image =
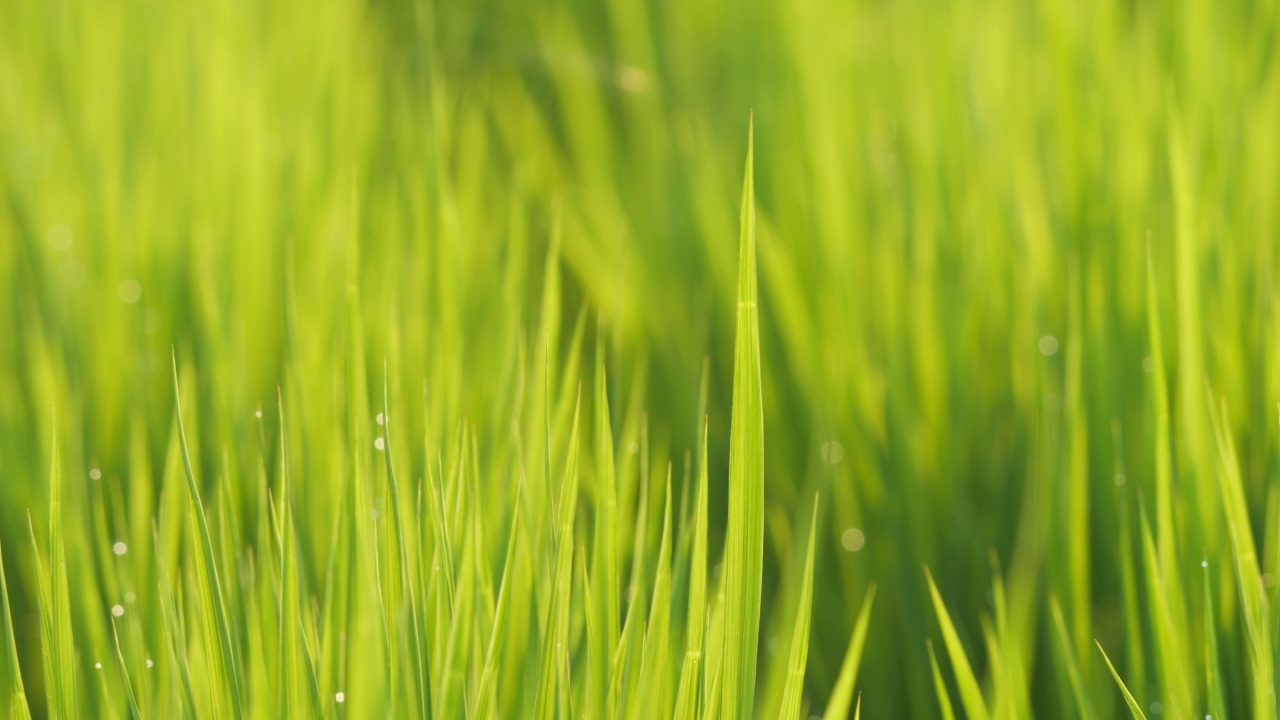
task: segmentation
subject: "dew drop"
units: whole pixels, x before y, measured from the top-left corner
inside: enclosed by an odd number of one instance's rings
[[[97,468],[92,468],[89,472],[90,479],[96,481],[101,479],[101,471]]]
[[[1047,357],[1055,354],[1059,348],[1059,343],[1056,337],[1052,335],[1045,335],[1040,338],[1038,344],[1038,348],[1041,354]]]
[[[149,657],[145,662],[147,668],[149,669],[153,667],[153,662]]]
[[[127,552],[127,546],[125,542],[118,541],[112,545],[112,549],[113,553],[118,556],[124,556]]]
[[[383,437],[379,437],[375,439],[374,444],[376,449],[382,452],[385,448],[385,441]]]
[[[377,424],[381,426],[385,424],[385,418],[383,413],[377,413],[376,420]]]
[[[111,607],[111,613],[113,616],[118,618],[123,616],[125,612],[123,606],[118,604]]]
[[[340,691],[335,694],[335,701],[340,704],[345,702],[345,693]]]

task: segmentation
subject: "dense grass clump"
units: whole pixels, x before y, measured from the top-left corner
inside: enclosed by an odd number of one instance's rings
[[[853,717],[1278,717],[1280,679],[1280,311],[1280,2],[1163,2],[583,0],[0,1],[0,717],[842,718]]]

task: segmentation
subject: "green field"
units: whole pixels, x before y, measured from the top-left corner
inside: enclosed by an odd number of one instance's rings
[[[1280,0],[105,0],[0,0],[0,717],[103,718],[854,718],[1259,718],[1280,717]]]

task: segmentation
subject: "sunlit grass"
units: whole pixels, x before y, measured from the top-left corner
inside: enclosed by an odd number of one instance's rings
[[[1280,642],[1280,364],[1276,364],[1280,161],[1280,3],[910,0],[890,2],[278,0],[0,2],[0,717],[850,717],[1276,717]]]

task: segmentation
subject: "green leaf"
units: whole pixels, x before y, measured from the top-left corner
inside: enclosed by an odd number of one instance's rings
[[[0,622],[4,623],[0,631],[4,645],[4,654],[9,672],[7,694],[4,705],[10,709],[11,716],[15,718],[30,718],[30,712],[23,683],[15,638],[10,606],[8,585],[3,565],[3,553],[0,551]]]
[[[979,685],[968,660],[966,653],[945,606],[927,567],[925,573],[936,614],[958,687],[962,704],[970,720],[986,720],[989,716]]]
[[[1147,720],[1141,708],[1126,686],[1107,655],[1100,644],[1095,639],[1095,643],[1102,655],[1112,676],[1119,687],[1129,708],[1136,720]]]
[[[707,454],[703,449],[701,456],[694,516],[692,559],[689,574],[688,618],[686,624],[686,647],[677,694],[675,717],[679,720],[693,720],[696,716],[698,681],[703,660],[704,622],[707,612],[706,591],[707,571],[708,477]],[[702,447],[705,448],[708,429],[705,417],[703,421]]]
[[[855,686],[867,633],[876,590],[876,586],[872,584],[868,589],[860,610],[835,684],[822,720],[843,720],[848,717],[848,710]]]
[[[926,640],[927,649],[935,691],[943,720],[954,720],[954,712],[946,686],[938,664],[931,640]]]
[[[191,462],[183,421],[176,360],[176,350],[172,355],[172,377],[179,438],[184,471],[190,496],[190,512],[194,516],[200,551],[197,562],[198,576],[204,586],[201,590],[206,616],[212,614],[216,624],[216,636],[209,639],[215,643],[218,660],[219,684],[227,684],[222,688],[220,700],[227,706],[223,709],[231,714],[238,720],[243,717],[240,695],[240,683],[236,660],[236,654],[214,552],[214,547]]]
[[[801,704],[808,653],[812,603],[815,537],[818,523],[818,500],[815,496],[801,589],[787,667],[787,674],[779,716],[780,720],[799,720],[801,709]]]
[[[741,230],[738,274],[737,313],[729,466],[729,503],[724,567],[725,617],[722,689],[724,696],[722,708],[725,720],[749,720],[752,716],[756,673],[763,565],[764,504],[764,456],[762,391],[756,267],[756,228],[753,171],[753,124],[749,131],[748,148],[740,217]]]
[[[1068,630],[1059,604],[1055,596],[1050,595],[1050,608],[1057,632],[1059,643],[1059,651],[1068,672],[1068,676],[1076,706],[1076,712],[1083,718],[1090,718],[1094,717],[1093,709],[1085,690],[1079,665],[1076,658],[1071,640],[1071,636]]]
[[[604,354],[604,333],[602,323],[596,339],[595,374],[593,387],[595,491],[595,518],[592,555],[592,576],[594,583],[590,599],[592,611],[601,623],[593,637],[591,680],[592,713],[599,716],[604,710],[604,701],[608,693],[610,662],[616,652],[619,617],[619,573],[617,564],[618,546],[617,528],[618,522],[616,477]]]
[[[572,568],[574,540],[574,523],[577,500],[579,446],[579,404],[575,407],[568,445],[568,453],[557,506],[556,517],[554,581],[549,615],[542,647],[541,680],[538,686],[534,717],[549,720],[557,715],[557,697],[568,689],[559,687],[561,658],[568,655]]]

